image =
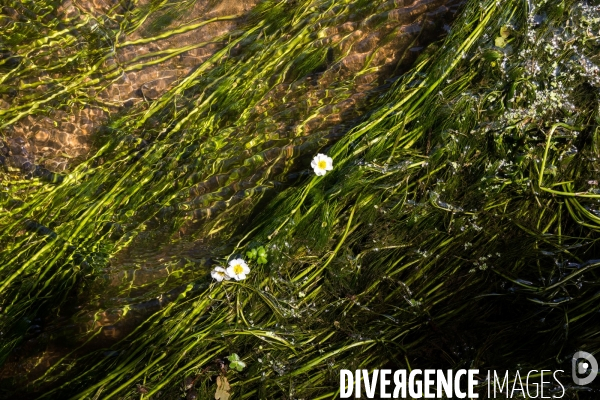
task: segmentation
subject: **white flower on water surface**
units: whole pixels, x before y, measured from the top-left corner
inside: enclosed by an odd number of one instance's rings
[[[231,278],[230,276],[227,272],[223,267],[215,267],[211,272],[211,277],[219,282],[220,282],[224,280],[230,280]]]
[[[333,162],[332,158],[320,153],[312,159],[311,166],[317,176],[321,176],[325,175],[327,171],[333,170]]]
[[[243,259],[235,259],[230,261],[229,260],[229,265],[226,271],[228,275],[236,280],[242,280],[246,278],[246,276],[250,271],[250,269],[246,263]]]

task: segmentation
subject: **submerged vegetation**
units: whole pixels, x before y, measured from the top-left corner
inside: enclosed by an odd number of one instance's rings
[[[387,50],[420,39],[407,28],[443,2],[315,1],[261,1],[233,31],[215,39],[215,51],[165,93],[110,114],[89,156],[65,172],[25,162],[2,171],[0,221],[0,359],[10,373],[25,343],[32,343],[32,320],[58,315],[82,326],[93,316],[79,339],[51,358],[40,344],[38,363],[28,374],[3,373],[2,391],[49,398],[215,398],[256,398],[320,399],[337,397],[340,369],[383,368],[563,369],[567,377],[575,350],[600,351],[598,333],[600,194],[598,181],[600,142],[600,7],[588,1],[465,1],[446,38],[427,47],[408,72],[399,74],[404,54],[395,54],[393,69],[386,64]],[[178,8],[165,0],[134,8],[123,2],[103,19],[83,13],[67,27],[43,18],[58,2],[12,4],[13,9],[30,6],[38,16],[22,30],[2,19],[0,74],[3,89],[19,88],[0,115],[4,137],[21,119],[71,104],[102,103],[101,87],[125,72],[176,54],[179,50],[161,50],[129,66],[110,61],[116,49],[146,38],[120,42],[114,32],[133,33],[154,15],[147,42],[174,34],[159,32]],[[162,265],[167,273],[140,283],[132,271]],[[379,32],[377,47],[354,55],[350,50],[370,43],[359,32]],[[568,385],[566,399],[595,394],[594,388]],[[126,335],[98,350],[98,343],[117,327]],[[320,152],[330,157],[311,167],[310,160]],[[156,304],[144,315],[138,304]],[[45,340],[61,341],[60,333]]]

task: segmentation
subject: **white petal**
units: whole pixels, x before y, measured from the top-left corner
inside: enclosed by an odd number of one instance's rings
[[[244,273],[240,274],[239,273],[237,280],[242,280],[246,279],[246,274]]]
[[[243,274],[248,274],[250,272],[250,268],[246,265],[243,265]]]
[[[328,171],[333,169],[333,160],[329,157],[327,157],[326,162],[326,168],[324,169],[328,170]]]

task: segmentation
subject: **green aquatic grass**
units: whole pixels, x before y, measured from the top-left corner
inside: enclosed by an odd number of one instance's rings
[[[260,150],[269,139],[265,125],[253,124],[250,108],[264,92],[259,88],[274,70],[296,77],[320,66],[324,55],[311,47],[305,17],[315,12],[313,3],[266,3],[254,12],[255,28],[238,33],[235,40],[265,38],[259,47],[248,42],[248,56],[217,62],[227,49],[140,114],[113,122],[113,132],[141,130],[154,139],[137,163],[127,166],[137,139],[110,141],[57,188],[16,186],[32,197],[12,211],[3,228],[17,232],[24,218],[61,221],[54,235],[4,236],[6,265],[2,283],[14,300],[1,325],[11,329],[23,315],[68,291],[77,272],[64,261],[71,244],[92,268],[100,268],[103,258],[135,243],[143,233],[136,227],[167,223],[173,231],[184,225],[185,210],[195,210],[207,218],[194,237],[212,234],[221,250],[213,259],[220,264],[263,245],[268,263],[250,263],[252,272],[244,282],[211,283],[208,274],[190,283],[180,295],[107,351],[68,354],[28,387],[50,398],[179,398],[184,378],[195,376],[199,399],[215,395],[218,361],[235,352],[248,366],[242,371],[227,371],[235,398],[337,398],[340,369],[405,368],[564,369],[567,382],[573,351],[597,352],[598,230],[598,92],[597,59],[599,22],[597,6],[574,2],[524,2],[468,1],[446,40],[428,49],[411,69],[374,102],[365,119],[324,152],[334,159],[334,170],[322,178],[313,176],[262,202],[261,181],[235,201],[234,190],[185,202],[193,185],[210,176],[217,180],[232,179],[266,165],[267,152],[210,162],[212,156],[242,152],[230,139],[243,140]],[[111,216],[101,236],[92,220],[97,216]],[[329,143],[319,138],[303,154],[314,154]],[[237,129],[256,134],[240,135],[224,122],[237,114]],[[569,387],[567,398],[589,395],[584,388]],[[170,105],[181,96],[195,99],[177,110]],[[240,228],[239,215],[252,215],[250,222]],[[321,12],[340,3],[318,3]],[[509,30],[505,47],[494,45]],[[107,240],[121,230],[121,239]],[[109,155],[109,161],[89,168]],[[355,7],[371,7],[365,1]]]
[[[293,169],[296,156],[313,152],[328,142],[328,129],[305,135],[306,125],[331,105],[348,98],[355,85],[352,77],[335,83],[329,93],[316,104],[297,114],[295,129],[278,133],[275,129],[286,116],[286,102],[268,96],[280,85],[322,67],[324,54],[331,52],[319,41],[321,32],[347,18],[351,11],[363,16],[373,12],[379,5],[328,1],[295,3],[277,2],[260,4],[247,18],[244,28],[212,41],[221,48],[156,101],[116,114],[98,136],[98,145],[91,157],[66,174],[30,181],[8,181],[2,203],[3,208],[1,250],[2,332],[11,339],[1,343],[0,360],[7,357],[34,315],[57,312],[68,296],[89,290],[97,276],[111,269],[110,257],[127,249],[163,243],[163,248],[178,244],[177,231],[188,230],[187,242],[207,237],[226,244],[238,232],[239,219],[250,214],[264,196],[275,192]],[[180,26],[147,39],[119,42],[120,35],[140,29],[153,12],[166,12],[177,4],[152,1],[148,7],[128,7],[118,6],[102,19],[86,14],[66,23],[75,24],[75,29],[63,29],[53,20],[48,24],[36,20],[28,32],[31,41],[12,51],[22,64],[2,76],[3,84],[20,84],[19,93],[9,108],[0,111],[1,125],[4,129],[28,116],[43,114],[53,108],[75,103],[102,102],[92,94],[120,78],[124,72],[163,61],[204,43],[150,53],[151,60],[133,59],[127,66],[108,61],[114,57],[114,49],[161,39],[185,32],[217,19]],[[41,12],[42,3],[10,4],[23,14]],[[306,80],[284,91],[284,99],[309,90]],[[20,24],[7,24],[6,33],[15,36]],[[191,260],[183,274],[201,266],[201,262]],[[214,254],[223,255],[227,249],[220,248]],[[57,5],[49,1],[46,5],[50,10]],[[48,76],[47,71],[56,71],[56,76]]]

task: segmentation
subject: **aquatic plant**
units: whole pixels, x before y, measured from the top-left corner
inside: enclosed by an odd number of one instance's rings
[[[246,279],[247,274],[250,274],[250,270],[248,266],[244,260],[240,259],[234,259],[228,263],[228,267],[226,271],[229,276],[237,281],[241,280]]]
[[[211,274],[212,278],[218,281],[229,280],[231,279],[231,276],[228,274],[226,269],[222,267],[216,266],[211,272]]]
[[[329,121],[323,118],[345,110],[353,117],[366,95],[357,95],[355,74],[377,78],[376,68],[386,61],[379,53],[395,42],[385,35],[401,32],[406,22],[411,29],[401,36],[405,46],[418,43],[429,10],[435,10],[443,2],[434,2],[403,18],[381,28],[382,42],[368,53],[371,57],[347,66],[345,52],[364,37],[357,35],[338,36],[338,25],[352,31],[364,19],[366,26],[377,26],[385,21],[368,19],[376,7],[390,14],[396,9],[393,3],[318,2],[316,9],[314,3],[263,2],[238,21],[245,28],[230,31],[196,47],[213,45],[212,54],[156,100],[111,109],[99,93],[126,78],[128,73],[170,59],[190,50],[192,45],[176,50],[152,52],[132,58],[129,68],[119,58],[127,48],[171,38],[223,20],[219,18],[191,22],[162,33],[121,42],[122,35],[135,34],[146,19],[184,8],[180,2],[153,2],[139,9],[123,3],[98,16],[75,7],[59,19],[61,4],[50,2],[10,2],[6,8],[16,16],[3,20],[8,39],[2,83],[21,88],[0,113],[1,125],[8,132],[24,118],[52,112],[54,108],[69,110],[73,104],[97,105],[113,113],[97,136],[93,154],[64,175],[13,155],[14,163],[8,165],[2,200],[3,216],[0,222],[1,296],[0,330],[6,339],[0,345],[0,359],[4,361],[38,316],[59,311],[81,315],[98,313],[98,308],[123,307],[122,303],[101,302],[97,298],[115,298],[134,287],[136,266],[124,272],[133,278],[115,287],[111,284],[117,257],[125,257],[123,264],[135,264],[141,253],[163,265],[165,279],[150,283],[143,294],[128,300],[140,302],[193,280],[198,269],[207,267],[212,257],[226,255],[233,245],[232,237],[242,228],[238,220],[251,214],[255,206],[298,178],[296,159],[332,141]],[[95,293],[81,302],[91,306],[89,310],[65,309],[67,297]],[[215,249],[200,257],[179,255],[207,242]],[[31,20],[25,32],[34,43],[22,47],[22,24]],[[308,99],[291,107],[285,97]],[[56,72],[57,81],[46,82],[49,71]],[[405,57],[401,54],[392,60],[401,64]]]
[[[31,384],[31,391],[46,387],[45,397],[68,396],[106,398],[177,398],[180,381],[195,376],[185,392],[206,398],[219,390],[240,398],[335,398],[339,387],[339,369],[382,368],[570,369],[570,357],[577,348],[597,353],[598,239],[598,89],[599,7],[584,2],[467,1],[446,40],[428,48],[411,69],[372,101],[365,118],[333,144],[321,139],[308,146],[310,157],[326,146],[337,167],[321,178],[308,173],[297,183],[262,201],[260,177],[245,198],[235,199],[237,188],[209,200],[227,202],[204,215],[203,225],[186,225],[183,206],[176,217],[168,208],[179,206],[184,186],[171,190],[188,175],[148,178],[151,164],[177,169],[177,158],[228,148],[227,134],[195,143],[193,130],[179,131],[194,117],[208,129],[221,121],[214,113],[209,121],[201,119],[202,107],[174,112],[180,122],[153,131],[155,143],[100,197],[88,192],[117,168],[138,153],[126,151],[86,176],[86,162],[75,171],[82,184],[71,186],[75,178],[67,177],[62,185],[14,206],[5,232],[18,232],[24,219],[35,217],[34,234],[3,236],[3,256],[23,254],[6,266],[2,281],[19,313],[3,313],[2,329],[11,328],[44,298],[67,292],[77,274],[63,266],[61,257],[74,245],[87,265],[101,266],[103,256],[132,246],[152,224],[172,224],[170,232],[192,226],[199,230],[189,236],[215,235],[231,244],[213,259],[221,264],[238,257],[261,246],[269,256],[268,263],[256,263],[245,281],[210,286],[208,270],[108,351],[67,354]],[[318,18],[327,13],[310,3],[297,2],[292,13],[279,2],[257,11],[257,26],[286,26],[285,33],[308,14]],[[289,68],[295,59],[290,41],[306,39],[301,28],[299,34],[278,35],[276,30],[266,30],[262,66],[275,54],[285,55]],[[236,71],[251,70],[250,77],[261,72],[253,63],[226,62],[210,71],[235,71],[213,79],[214,95],[226,99]],[[54,234],[44,225],[42,207],[69,198],[81,202],[87,192],[89,204],[65,204],[60,218],[77,218]],[[129,235],[114,242],[95,238],[96,228],[79,224],[94,215],[113,215],[101,238],[127,231]],[[234,208],[245,199],[250,223],[239,226]],[[244,167],[263,165],[265,152],[257,159],[245,158]],[[144,128],[152,113],[152,107],[132,125]],[[47,290],[27,304],[27,291],[41,288]],[[247,105],[227,102],[222,115]],[[568,387],[568,397],[575,398],[586,388]],[[237,357],[228,366],[221,359],[234,352]],[[233,87],[231,96],[250,101]],[[39,276],[20,275],[29,268]],[[235,368],[241,357],[247,368]],[[299,64],[312,56],[303,52]],[[190,151],[166,161],[180,150]],[[221,179],[244,173],[240,169]],[[16,277],[24,284],[11,286]],[[132,229],[132,221],[145,229]],[[161,106],[174,99],[167,96]]]
[[[323,176],[329,171],[333,169],[333,160],[329,157],[320,153],[312,159],[311,166],[317,176]]]

